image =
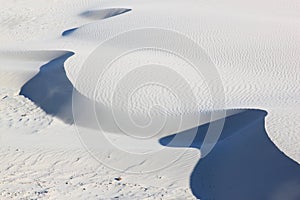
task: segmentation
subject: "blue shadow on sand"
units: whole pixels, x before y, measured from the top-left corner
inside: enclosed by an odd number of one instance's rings
[[[124,14],[131,11],[133,9],[125,8],[107,8],[107,9],[89,10],[84,12],[80,14],[80,16],[91,20],[93,21],[102,20],[114,17],[119,15]],[[74,28],[73,28],[63,31],[62,36],[66,36],[70,35],[78,29],[81,27],[76,27]]]
[[[75,121],[73,120],[72,107],[72,101],[73,87],[71,83],[67,77],[64,67],[64,62],[75,53],[69,52],[49,62],[41,67],[39,73],[27,82],[21,89],[20,94],[26,97],[32,101],[38,106],[42,108],[46,113],[51,115],[56,116],[65,122],[71,124]]]
[[[133,9],[127,8],[105,8],[107,9],[90,10],[84,12],[79,15],[86,18],[96,19],[95,20],[105,19],[117,16],[123,14],[124,14],[131,11]]]
[[[240,113],[227,117],[220,137],[217,143],[211,152],[205,157],[199,160],[192,173],[190,179],[190,186],[193,193],[196,197],[202,200],[296,200],[300,200],[300,165],[281,152],[272,142],[268,136],[264,127],[266,112],[261,110],[246,110]],[[184,146],[185,142],[170,143],[176,134],[160,139],[160,143],[165,146],[172,147],[196,148],[200,150],[204,138],[209,125],[207,124],[197,127],[197,135],[190,146]],[[194,131],[188,130],[177,134],[183,134],[188,137]]]
[[[99,122],[97,121],[99,116],[105,123],[101,123],[101,128],[109,132],[115,132],[119,130],[114,127],[109,125],[113,119],[110,110],[100,103],[96,103],[92,100],[86,97],[76,90],[68,78],[64,66],[65,61],[75,53],[72,52],[68,52],[54,59],[40,67],[40,71],[31,79],[23,85],[19,94],[24,96],[29,99],[46,112],[46,113],[56,117],[68,124],[73,124],[75,123],[80,126],[99,130]],[[97,113],[97,116],[93,115]]]
[[[71,34],[79,28],[73,28],[71,29],[65,30],[62,34],[62,36],[67,36]]]
[[[237,114],[227,117],[220,137],[217,143],[211,152],[197,163],[191,175],[190,182],[190,186],[194,195],[203,200],[272,200],[300,200],[300,165],[285,155],[271,142],[264,128],[266,112],[261,110],[246,110]],[[76,98],[80,99],[80,105],[85,105],[87,116],[89,116],[93,104],[86,98],[76,91],[67,77],[64,67],[64,62],[74,53],[68,52],[42,66],[38,74],[28,81],[21,89],[20,94],[30,99],[47,113],[57,117],[65,122],[70,124],[74,123],[72,107],[72,98],[75,91]],[[208,123],[191,130],[184,131],[178,134],[182,140],[176,142],[170,143],[175,135],[168,136],[160,139],[160,143],[165,146],[172,147],[196,148],[200,150],[204,138],[209,125]],[[190,138],[190,134],[194,134],[194,130],[198,131],[191,145],[185,147],[186,142],[183,138]],[[90,118],[84,116],[83,119],[90,121]],[[212,125],[218,122],[211,122]],[[86,121],[81,124],[88,124]]]

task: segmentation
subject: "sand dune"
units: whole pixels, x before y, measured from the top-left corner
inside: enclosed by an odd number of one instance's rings
[[[131,11],[131,9],[123,8],[109,8],[107,9],[97,9],[85,11],[79,15],[82,16],[80,17],[86,18],[92,21],[101,20],[113,17]],[[77,29],[81,27],[78,27],[70,29],[64,31],[62,34],[62,36],[66,36],[77,30]]]
[[[131,9],[125,8],[108,8],[108,9],[90,10],[84,12],[80,14],[82,15],[80,16],[88,18],[95,20],[99,20],[108,18],[116,16],[127,12],[131,11]]]
[[[300,172],[299,164],[287,157],[272,143],[265,130],[264,125],[264,118],[267,113],[260,110],[247,110],[227,118],[220,138],[215,147],[209,155],[203,159],[199,160],[191,175],[190,185],[194,195],[200,199],[250,199],[280,199],[284,198],[297,200],[300,196],[299,188],[300,184],[299,180]],[[208,127],[208,125],[204,125],[198,128],[195,139],[190,147],[200,149]],[[169,136],[160,140],[161,144],[171,147],[184,147],[183,143],[175,144],[171,142],[173,136]],[[190,131],[178,134],[183,134],[182,138],[189,138]]]
[[[65,60],[74,53],[69,52],[53,60],[45,65],[41,67],[39,73],[22,86],[20,94],[28,98],[41,108],[48,114],[58,117],[67,123],[73,123],[72,111],[72,97],[73,87],[67,78],[64,69],[63,64]]]
[[[300,62],[299,58],[300,6],[298,0],[252,1],[192,1],[122,0],[104,1],[90,0],[38,1],[34,0],[13,2],[0,0],[0,43],[0,148],[2,164],[0,168],[0,195],[2,199],[63,199],[67,198],[84,199],[222,199],[299,199],[300,184],[299,100]],[[203,133],[208,130],[215,134],[210,137]]]

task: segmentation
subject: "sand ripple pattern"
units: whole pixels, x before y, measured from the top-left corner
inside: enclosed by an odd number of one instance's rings
[[[4,89],[0,89],[0,127],[3,128],[26,129],[30,130],[31,133],[34,133],[50,125],[52,121],[52,117],[46,114],[42,109],[37,106],[32,102],[24,97],[18,95],[17,91],[10,90]]]
[[[95,162],[88,153],[77,150],[69,150],[61,149],[51,150],[37,149],[34,151],[29,151],[25,149],[10,148],[2,148],[0,158],[2,162],[0,169],[1,182],[0,185],[0,199],[20,199],[24,200],[31,199],[63,199],[67,198],[74,199],[95,199],[99,200],[112,199],[147,199],[151,200],[162,199],[172,199],[174,196],[180,199],[195,199],[188,188],[174,187],[160,187],[153,185],[152,186],[140,184],[136,181],[128,180],[126,175],[122,176],[120,181],[115,180],[120,174]],[[162,177],[156,177],[157,181],[161,181]],[[142,177],[136,177],[137,180]]]

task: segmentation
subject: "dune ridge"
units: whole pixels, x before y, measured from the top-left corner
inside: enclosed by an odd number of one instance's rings
[[[299,190],[300,186],[300,171],[299,164],[286,156],[279,150],[269,138],[264,126],[267,113],[261,110],[246,110],[238,114],[227,117],[220,138],[211,153],[197,163],[191,175],[190,186],[195,196],[200,199],[246,199],[264,199],[268,200],[279,199],[288,199],[295,200],[300,198],[300,194]],[[202,144],[207,128],[208,124],[198,127],[197,134],[193,142],[189,147],[199,149],[203,148]],[[180,144],[170,143],[174,135],[160,139],[160,143],[169,147],[185,147]],[[177,134],[183,134],[182,138],[188,137],[189,131]]]
[[[0,157],[3,162],[0,172],[1,198],[16,198],[61,199],[65,197],[107,199],[116,198],[147,199],[196,199],[299,199],[299,165],[300,159],[299,116],[299,56],[300,6],[298,0],[237,1],[189,1],[117,0],[113,1],[83,0],[69,1],[29,0],[25,2],[0,0],[2,7],[0,11],[1,32],[0,63]],[[82,74],[82,66],[90,54],[102,43],[124,32],[145,29],[151,27],[181,33],[203,49],[219,73],[225,97],[224,107],[220,108],[221,114],[225,109],[228,114],[220,119],[211,117],[213,103],[204,79],[199,78],[189,64],[175,54],[159,49],[143,47],[115,60],[105,75],[95,96],[94,85],[97,74],[92,70]],[[136,91],[130,108],[125,103],[126,83],[138,83],[145,74],[132,70],[144,65],[156,70],[152,77],[161,77],[167,68],[160,71],[158,66],[166,66],[177,72],[194,93],[198,107],[191,104],[189,95],[181,95],[186,102],[183,110],[176,98],[155,84]],[[158,135],[149,130],[146,135],[138,129],[131,130],[135,137],[128,137],[115,121],[112,112],[116,113],[119,119],[126,118],[128,113],[132,114],[139,128],[156,118],[158,123],[167,118],[171,123]],[[201,143],[209,121],[212,125],[215,120],[225,120],[225,126],[215,147],[206,157],[202,158]],[[137,35],[130,40],[103,47],[103,52],[112,52],[129,48],[136,41]],[[188,124],[181,129],[177,128],[178,117],[182,114],[189,119],[204,114],[201,122]],[[110,107],[110,96],[117,82],[124,93],[117,97],[115,107]],[[99,136],[99,124],[106,140],[98,141],[88,135]],[[185,91],[181,84],[170,78],[173,88]],[[181,43],[175,40],[169,41],[157,36],[157,43]],[[197,49],[182,45],[188,54],[193,54]],[[158,107],[149,112],[149,107],[156,104],[166,106],[163,111]],[[170,142],[175,136],[182,139]],[[135,159],[135,154],[146,154]],[[99,157],[94,158],[90,149]],[[196,137],[192,138],[190,134],[196,132]],[[128,131],[133,126],[124,126]],[[83,79],[77,82],[81,74]],[[147,135],[147,139],[138,138]],[[216,86],[215,91],[222,91]]]

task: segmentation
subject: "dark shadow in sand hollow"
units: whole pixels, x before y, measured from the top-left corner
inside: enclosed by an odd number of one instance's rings
[[[300,200],[300,165],[288,157],[279,150],[270,139],[267,134],[264,128],[266,112],[261,110],[247,110],[237,114],[226,118],[224,128],[217,143],[211,152],[197,163],[190,177],[190,186],[194,195],[202,200],[262,200],[278,200],[282,199],[291,200]],[[197,134],[193,142],[189,147],[200,149],[208,126],[207,124],[198,127]],[[174,147],[186,147],[179,142],[175,143],[169,143],[175,135],[171,135],[160,139],[160,143],[165,146]],[[193,131],[189,130],[177,134],[183,134],[188,137]]]
[[[96,20],[100,20],[109,18],[117,16],[131,11],[133,9],[127,8],[108,8],[104,9],[90,10],[84,12],[79,15],[86,18],[88,18]]]
[[[110,126],[105,126],[105,124],[109,124],[113,119],[108,109],[100,103],[96,103],[92,100],[86,97],[76,90],[68,78],[65,71],[64,64],[67,59],[75,53],[69,52],[52,60],[40,67],[40,72],[23,85],[19,94],[24,96],[29,99],[46,112],[46,113],[56,117],[68,124],[75,124],[83,127],[100,130],[99,129],[97,118],[95,114],[105,116],[100,118],[104,120],[102,128],[107,131],[115,132],[116,130],[111,128]]]
[[[41,67],[39,73],[36,75],[25,84],[23,86],[21,89],[20,94],[28,98],[32,101],[38,106],[42,108],[46,113],[57,117],[67,123],[71,124],[74,122],[72,110],[72,104],[73,86],[67,77],[64,67],[64,62],[75,53],[69,52],[57,58],[52,60],[46,64]]]
[[[80,14],[80,16],[88,19],[93,21],[102,20],[114,17],[119,15],[124,14],[131,11],[133,9],[125,8],[105,8],[107,9],[103,9],[89,10],[84,12]],[[63,31],[62,36],[67,36],[71,34],[81,27],[76,27],[74,28],[73,28]]]
[[[114,119],[110,109],[98,102],[96,102],[86,97],[76,90],[68,78],[64,66],[64,62],[75,53],[69,52],[50,61],[46,64],[40,67],[40,72],[23,85],[19,94],[28,98],[47,113],[60,119],[66,123],[71,124],[77,123],[76,125],[88,128],[99,130],[99,123],[101,124],[101,129],[102,129],[108,132],[120,132],[117,126],[113,125]],[[97,120],[101,120],[101,123]]]
[[[62,36],[66,36],[71,34],[79,28],[70,28],[72,29],[65,30],[62,34]]]

